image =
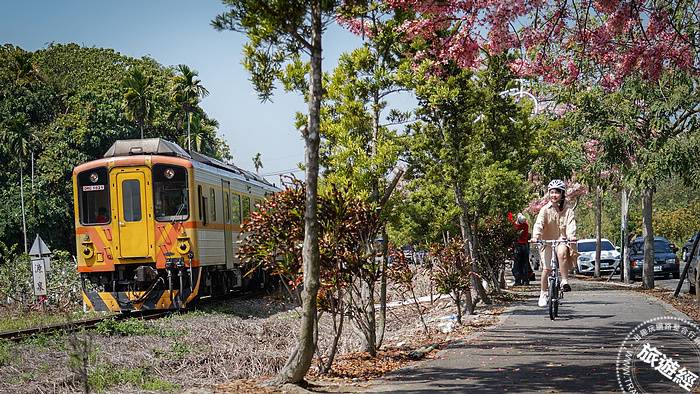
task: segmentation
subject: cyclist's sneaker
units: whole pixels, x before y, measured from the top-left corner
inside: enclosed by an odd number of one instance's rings
[[[546,291],[541,291],[540,296],[538,303],[539,307],[543,307],[547,306],[548,299],[548,295]]]
[[[571,287],[568,283],[568,280],[562,280],[562,288],[564,292],[567,292],[571,291]]]

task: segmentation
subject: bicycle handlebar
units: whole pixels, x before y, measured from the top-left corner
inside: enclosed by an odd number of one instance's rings
[[[568,244],[577,242],[577,240],[559,239],[555,240],[545,240],[531,241],[530,239],[529,243],[535,244],[540,246],[545,245],[552,247],[556,246],[558,244],[564,243]]]

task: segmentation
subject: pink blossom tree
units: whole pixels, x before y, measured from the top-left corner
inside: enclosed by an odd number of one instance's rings
[[[385,0],[386,4],[397,10],[409,10],[415,13],[415,17],[403,23],[402,29],[412,41],[420,43],[422,47],[413,60],[417,64],[428,58],[440,65],[455,60],[461,68],[474,69],[482,66],[486,54],[495,55],[511,50],[522,51],[523,56],[513,61],[512,66],[522,75],[540,76],[546,82],[596,84],[613,89],[620,86],[629,76],[639,76],[645,80],[656,81],[666,69],[696,71],[698,64],[697,50],[694,37],[697,24],[687,19],[695,15],[691,12],[685,17],[679,16],[675,6],[683,2],[636,0],[553,0],[473,0],[461,1]]]

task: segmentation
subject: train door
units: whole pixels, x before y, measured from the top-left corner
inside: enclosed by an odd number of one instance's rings
[[[228,181],[222,180],[223,208],[224,235],[225,253],[226,266],[229,269],[233,268],[233,233],[231,211],[231,195],[230,182]]]
[[[116,176],[116,192],[118,204],[119,253],[122,258],[136,258],[149,256],[150,240],[148,229],[146,202],[146,174],[142,171],[137,169],[129,172],[119,172]]]

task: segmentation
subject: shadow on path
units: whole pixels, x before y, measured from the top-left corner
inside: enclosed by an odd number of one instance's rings
[[[367,390],[373,392],[412,393],[477,392],[621,392],[616,373],[616,363],[620,346],[630,332],[639,324],[656,317],[672,315],[683,316],[666,304],[643,294],[594,283],[572,281],[573,291],[566,294],[556,321],[550,320],[547,308],[538,307],[535,299],[514,305],[505,312],[501,323],[469,339],[453,343],[434,358],[393,372],[383,378],[372,381]]]

